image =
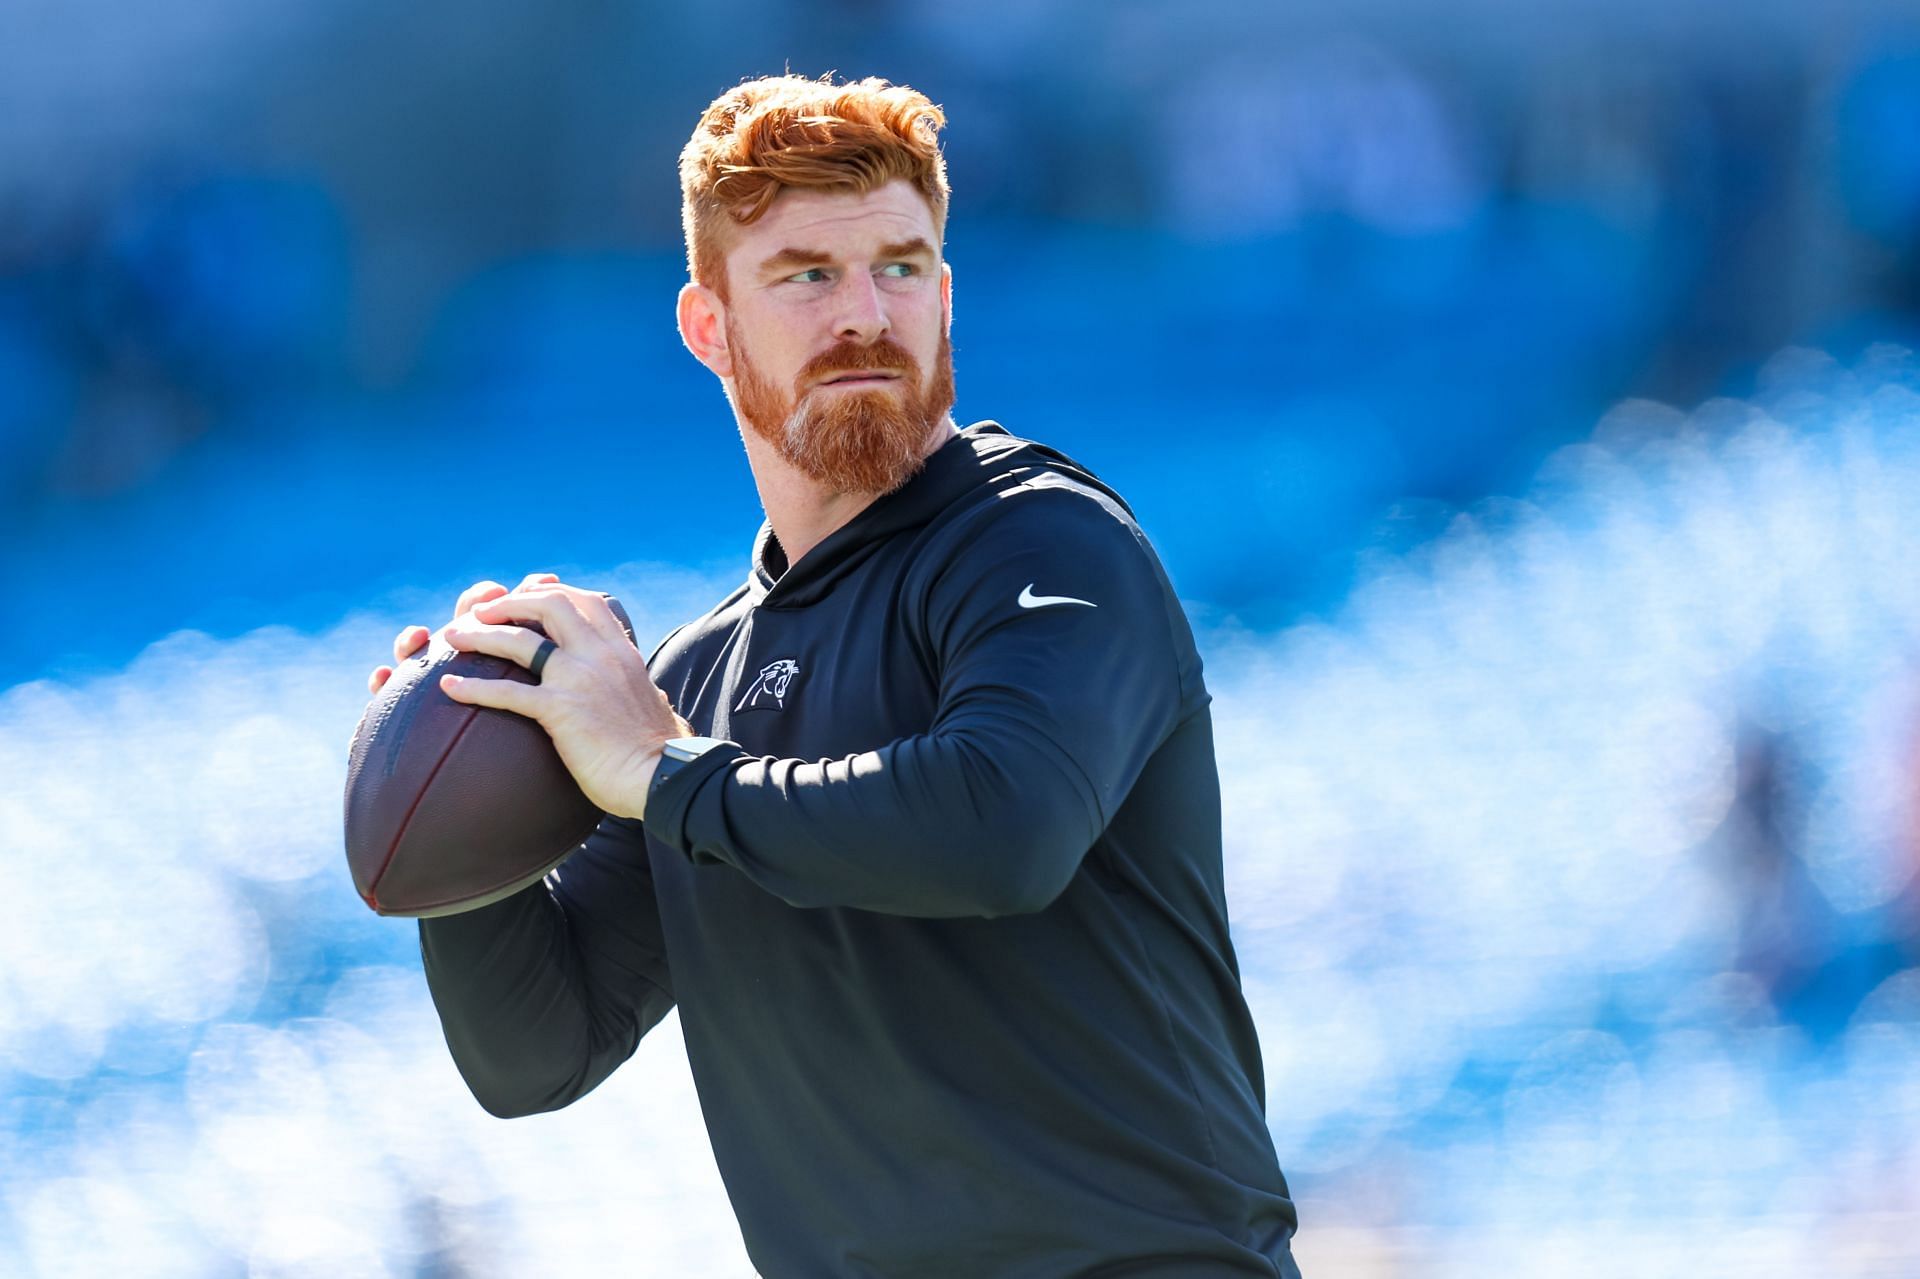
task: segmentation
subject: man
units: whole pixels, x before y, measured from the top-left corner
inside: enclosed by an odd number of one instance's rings
[[[536,717],[607,820],[547,881],[483,909],[419,924],[425,970],[455,1062],[482,1105],[502,1117],[559,1108],[599,1084],[676,1002],[715,1154],[754,1262],[769,1276],[1296,1276],[1288,1245],[1296,1218],[1264,1124],[1260,1056],[1227,928],[1209,703],[1188,625],[1158,561],[1120,498],[1068,458],[986,423],[955,429],[949,334],[952,276],[941,256],[948,189],[935,135],[944,118],[921,94],[873,80],[843,86],[783,76],[741,85],[707,109],[680,161],[691,280],[678,299],[681,338],[727,390],[766,513],[747,582],[642,661],[599,596],[535,574],[511,592],[485,583],[463,595],[448,640],[533,668],[541,683],[447,679],[450,697]],[[395,642],[402,657],[426,638],[412,627]]]

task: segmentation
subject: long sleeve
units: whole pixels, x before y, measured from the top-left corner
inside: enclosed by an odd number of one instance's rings
[[[1149,547],[1120,508],[1074,489],[1022,492],[987,513],[928,578],[920,606],[939,684],[938,710],[927,731],[836,760],[753,758],[736,749],[715,752],[664,783],[649,803],[648,830],[695,861],[730,864],[767,891],[796,906],[840,905],[914,917],[995,916],[1040,911],[1063,890],[1154,752],[1173,730],[1198,679],[1175,640],[1175,600]],[[899,618],[874,618],[873,625],[903,625]]]
[[[664,1017],[674,1003],[644,840],[636,823],[607,817],[577,852],[541,882],[481,910],[418,921],[424,969],[452,1057],[473,1094],[490,1113],[506,1118],[556,1109],[587,1093],[633,1053],[642,1035]]]

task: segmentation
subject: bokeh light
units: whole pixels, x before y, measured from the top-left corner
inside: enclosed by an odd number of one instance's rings
[[[125,12],[46,2],[0,6],[0,570],[16,593],[0,654],[0,1276],[748,1276],[671,1015],[604,1086],[561,1113],[502,1123],[465,1093],[426,995],[413,926],[368,914],[342,864],[340,794],[367,673],[403,622],[436,621],[470,581],[545,569],[619,595],[648,643],[733,588],[759,511],[720,392],[675,340],[670,305],[684,273],[673,159],[701,105],[740,77],[781,68],[883,75],[925,88],[948,109],[959,410],[1066,450],[1127,495],[1190,609],[1214,694],[1233,930],[1263,1049],[1270,1129],[1302,1210],[1297,1252],[1308,1276],[1912,1276],[1920,1262],[1920,370],[1920,24],[1904,3],[1261,6],[1239,0],[786,6],[742,0],[726,23],[693,6],[426,5],[162,3]]]
[[[1205,631],[1226,799],[1229,893],[1249,998],[1262,1031],[1272,1132],[1313,1229],[1346,1258],[1434,1255],[1443,1274],[1522,1264],[1525,1273],[1591,1274],[1590,1259],[1629,1245],[1650,1273],[1724,1273],[1753,1249],[1810,1258],[1809,1220],[1920,1219],[1906,1169],[1920,1148],[1920,970],[1912,960],[1912,772],[1920,579],[1890,572],[1920,541],[1920,393],[1907,356],[1879,350],[1852,372],[1784,355],[1754,401],[1610,422],[1550,460],[1528,494],[1462,510],[1434,541],[1374,563],[1339,610],[1270,635],[1225,625]],[[315,635],[271,627],[226,642],[184,633],[152,647],[124,673],[84,682],[19,684],[0,695],[13,890],[0,904],[0,1063],[11,1082],[1,1200],[21,1273],[341,1275],[614,1273],[622,1256],[646,1254],[655,1273],[747,1274],[671,1019],[603,1089],[559,1115],[494,1122],[466,1096],[441,1042],[406,923],[367,917],[340,866],[336,805],[361,676],[397,618],[367,613]],[[726,582],[642,563],[586,574],[630,600],[643,633],[659,634]],[[1892,1242],[1835,1275],[1920,1256]]]

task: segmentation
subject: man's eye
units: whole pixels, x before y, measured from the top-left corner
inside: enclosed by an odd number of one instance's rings
[[[897,278],[906,278],[916,273],[916,268],[910,263],[899,262],[889,264],[882,268],[882,274]]]
[[[787,282],[812,283],[823,281],[826,277],[823,268],[809,268],[787,278]]]

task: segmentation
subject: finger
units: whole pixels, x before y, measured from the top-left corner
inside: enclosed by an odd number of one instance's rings
[[[503,658],[529,668],[544,637],[526,628],[507,624],[490,624],[471,614],[449,624],[444,633],[447,641],[455,650],[481,653]]]
[[[506,710],[536,719],[540,686],[519,683],[514,681],[486,679],[445,674],[441,676],[440,683],[443,692],[454,701]]]
[[[374,669],[369,676],[368,685],[369,693],[377,693],[392,675],[393,671],[391,667],[379,666]]]
[[[576,611],[592,629],[610,638],[631,639],[626,627],[614,611],[610,596],[603,592],[570,586],[557,581],[523,587],[516,593],[526,595],[560,595],[571,601]]]
[[[425,626],[415,625],[403,628],[396,636],[393,648],[395,663],[404,662],[427,643],[431,634]]]
[[[547,583],[555,583],[559,581],[557,575],[550,573],[533,573],[525,576],[514,590],[518,592],[523,592],[536,585]]]
[[[486,580],[474,584],[461,594],[456,605],[454,616],[458,617],[468,612],[479,602],[506,594],[508,590],[500,583],[490,580]]]
[[[502,624],[531,621],[540,623],[547,633],[563,648],[592,640],[595,629],[583,613],[574,589],[549,585],[526,592],[502,596],[476,605],[474,616],[479,621],[492,624]]]

